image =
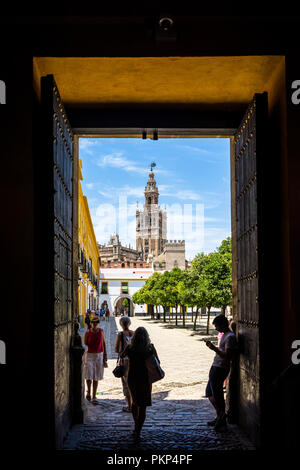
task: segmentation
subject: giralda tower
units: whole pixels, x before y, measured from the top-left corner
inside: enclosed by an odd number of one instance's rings
[[[153,167],[156,166],[155,163],[151,163],[148,181],[144,191],[145,199],[144,207],[142,211],[136,209],[136,249],[140,252],[142,252],[143,259],[146,261],[149,255],[153,255],[154,258],[162,253],[167,236],[167,215],[166,211],[161,210],[158,204],[159,194],[154,176]]]

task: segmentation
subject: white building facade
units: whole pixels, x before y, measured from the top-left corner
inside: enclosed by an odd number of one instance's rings
[[[153,273],[153,268],[138,268],[134,269],[122,268],[102,268],[100,271],[100,287],[99,306],[100,308],[106,302],[110,311],[111,315],[119,315],[121,311],[124,299],[127,298],[129,302],[129,307],[128,316],[134,316],[138,314],[147,314],[148,309],[147,305],[133,304],[132,299],[133,294],[142,288],[146,281]]]

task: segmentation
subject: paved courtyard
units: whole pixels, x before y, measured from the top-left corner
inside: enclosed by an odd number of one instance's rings
[[[208,400],[204,396],[210,366],[215,352],[208,349],[203,341],[204,336],[187,329],[177,328],[170,324],[152,320],[148,317],[132,317],[132,329],[142,326],[146,327],[157,350],[166,377],[152,386],[152,407],[147,407],[147,415],[139,443],[135,444],[131,435],[134,426],[132,415],[122,411],[122,407],[126,404],[122,393],[121,380],[114,377],[112,371],[116,364],[116,356],[114,349],[116,331],[120,330],[118,318],[111,317],[109,321],[101,321],[108,347],[108,367],[105,371],[105,379],[98,384],[98,404],[92,404],[86,400],[87,414],[85,423],[72,428],[65,441],[64,448],[70,450],[136,451],[179,450],[193,451],[208,450],[252,450],[252,446],[243,433],[234,425],[228,425],[228,432],[218,433],[212,428],[207,426],[206,422],[214,418],[215,414]],[[215,340],[215,336],[209,338]]]

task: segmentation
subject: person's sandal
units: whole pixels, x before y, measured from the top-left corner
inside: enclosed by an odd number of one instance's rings
[[[127,405],[127,407],[123,407],[122,410],[122,411],[126,412],[130,412],[131,413],[132,412],[131,407],[130,409]]]
[[[87,394],[86,397],[87,400],[90,401],[91,401],[91,395]]]
[[[137,443],[139,442],[141,437],[140,438],[140,433],[135,430],[134,430],[132,434],[133,438],[134,438],[134,442]]]
[[[215,425],[217,422],[217,418],[218,420],[217,416],[216,418],[212,420],[207,422],[207,425],[210,426],[215,426]]]
[[[227,430],[226,415],[227,414],[223,413],[217,419],[216,423],[214,427],[214,430],[218,432],[224,432]]]

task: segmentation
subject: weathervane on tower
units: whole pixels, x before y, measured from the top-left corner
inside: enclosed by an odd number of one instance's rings
[[[151,162],[150,169],[151,172],[153,168],[154,167],[156,166],[156,163],[155,162]]]

